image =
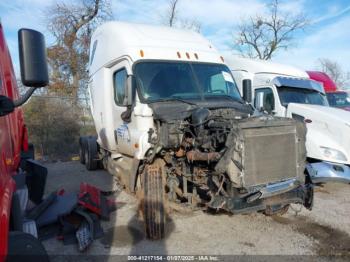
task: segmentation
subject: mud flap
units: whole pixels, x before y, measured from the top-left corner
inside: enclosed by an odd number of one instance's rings
[[[43,196],[46,183],[46,179],[47,175],[48,172],[46,167],[42,165],[37,161],[32,159],[27,159],[25,163],[25,171],[27,172],[26,181],[29,193],[29,199],[33,201],[36,205],[37,204],[41,203]]]
[[[310,176],[312,183],[316,184],[323,183],[331,182],[350,183],[350,167],[346,165],[342,164],[337,164],[329,162],[319,162],[315,163],[307,163],[306,168]]]

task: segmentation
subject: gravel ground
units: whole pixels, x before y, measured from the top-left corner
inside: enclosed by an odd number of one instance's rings
[[[350,255],[350,185],[338,184],[329,184],[316,191],[314,207],[311,212],[303,208],[298,214],[291,209],[282,217],[268,217],[259,213],[247,215],[209,214],[199,211],[185,214],[171,213],[167,236],[162,241],[150,241],[145,239],[142,225],[137,216],[137,202],[135,197],[119,190],[115,195],[116,199],[121,203],[116,212],[112,213],[110,221],[102,223],[105,233],[103,238],[95,241],[85,253],[108,255],[112,254],[125,255],[145,254],[152,255],[250,255],[327,255],[331,254]],[[57,163],[46,164],[49,170],[46,192],[48,193],[63,187],[68,192],[77,192],[80,182],[84,181],[97,186],[104,190],[116,190],[116,184],[113,177],[106,172],[101,170],[89,172],[78,162],[57,162]],[[63,243],[53,238],[43,242],[49,254],[79,254],[76,245],[63,246]],[[299,206],[294,206],[295,210],[299,210]]]

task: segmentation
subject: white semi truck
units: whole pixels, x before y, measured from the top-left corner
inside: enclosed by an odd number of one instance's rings
[[[100,164],[112,174],[116,175],[127,190],[138,195],[148,237],[156,240],[165,235],[166,211],[169,201],[194,208],[223,209],[233,213],[262,212],[268,215],[286,212],[290,203],[297,203],[311,209],[313,198],[313,188],[309,178],[304,174],[306,157],[305,146],[306,124],[293,119],[280,118],[262,114],[254,115],[253,107],[242,99],[229,69],[224,63],[224,59],[210,43],[198,33],[170,28],[118,22],[108,22],[97,29],[92,36],[89,72],[90,76],[89,87],[91,99],[91,109],[98,137],[80,137],[81,160],[89,170],[97,168]],[[244,81],[245,98],[251,93],[250,81]]]
[[[311,80],[306,72],[291,66],[258,60],[249,59],[237,57],[225,57],[226,61],[237,82],[238,87],[242,91],[242,84],[244,80],[248,80],[252,81],[252,96],[253,105],[259,110],[263,110],[275,116],[294,118],[299,119],[306,123],[307,129],[306,149],[308,162],[307,169],[314,183],[334,182],[334,181],[350,183],[350,113],[346,111],[329,107],[325,93],[322,85],[318,82]]]

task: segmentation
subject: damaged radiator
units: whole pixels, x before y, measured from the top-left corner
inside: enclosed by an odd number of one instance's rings
[[[228,149],[223,157],[217,165],[216,170],[225,171],[229,176],[232,182],[238,187],[247,187],[269,184],[295,178],[301,181],[304,175],[303,174],[305,166],[306,153],[305,148],[305,141],[306,129],[304,124],[291,119],[277,118],[255,117],[239,122],[237,128],[232,132],[230,137],[227,142]]]

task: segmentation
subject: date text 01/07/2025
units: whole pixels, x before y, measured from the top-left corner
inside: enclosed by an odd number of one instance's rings
[[[218,257],[216,256],[204,255],[192,256],[194,255],[189,256],[179,255],[173,255],[163,256],[159,255],[151,256],[147,255],[149,256],[128,256],[128,261],[176,261],[218,261]]]

